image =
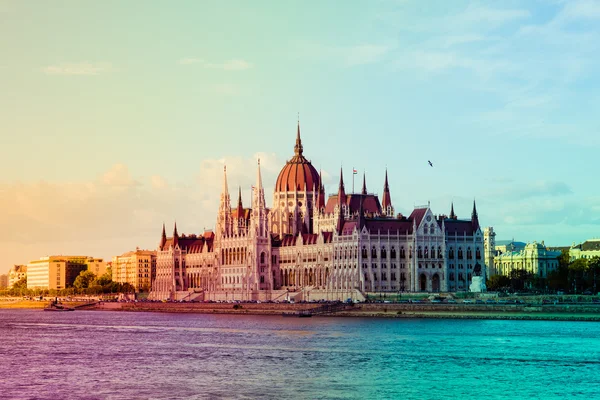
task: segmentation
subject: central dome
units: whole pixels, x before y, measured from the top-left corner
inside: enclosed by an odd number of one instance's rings
[[[311,192],[315,190],[315,186],[319,189],[320,183],[319,174],[309,161],[303,155],[303,149],[300,136],[300,128],[298,123],[296,144],[294,148],[295,154],[293,158],[288,161],[281,171],[277,179],[275,187],[275,192],[304,191]]]

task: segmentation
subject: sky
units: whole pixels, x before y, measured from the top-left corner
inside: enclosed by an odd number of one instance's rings
[[[214,227],[222,183],[222,168],[226,163],[231,194],[240,187],[247,207],[259,157],[269,206],[276,177],[293,152],[298,114],[305,154],[323,174],[327,194],[336,192],[342,166],[347,191],[351,190],[352,168],[358,169],[357,191],[365,172],[369,191],[381,195],[386,167],[395,211],[409,215],[415,205],[430,204],[435,214],[449,214],[451,201],[459,217],[470,218],[474,198],[482,226],[493,226],[498,239],[537,240],[554,247],[600,236],[600,194],[594,175],[600,168],[600,121],[600,1],[460,1],[381,0],[359,1],[91,1],[81,0],[48,2],[0,0],[0,272],[46,255],[73,254],[109,258],[137,248],[156,249],[164,221],[170,233],[176,220],[179,233],[198,233]]]

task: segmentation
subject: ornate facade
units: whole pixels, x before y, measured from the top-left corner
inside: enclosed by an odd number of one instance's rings
[[[337,193],[326,196],[320,175],[303,154],[303,147],[298,126],[293,156],[282,169],[275,184],[272,208],[266,205],[259,160],[251,207],[245,209],[239,192],[236,208],[232,208],[225,168],[215,231],[207,231],[200,235],[179,235],[175,226],[172,237],[167,237],[164,226],[157,254],[157,268],[151,296],[156,299],[174,298],[181,299],[197,297],[227,299],[343,299],[362,296],[367,292],[432,292],[468,290],[475,266],[485,266],[484,235],[480,227],[475,202],[470,219],[458,219],[452,205],[450,215],[434,215],[429,205],[416,207],[409,216],[395,214],[386,170],[382,198],[368,191],[365,176],[360,193],[346,193],[341,170]]]

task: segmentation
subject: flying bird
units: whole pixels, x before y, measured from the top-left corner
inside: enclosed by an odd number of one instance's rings
[[[428,160],[429,165],[432,167],[433,167],[433,166],[432,162]]]

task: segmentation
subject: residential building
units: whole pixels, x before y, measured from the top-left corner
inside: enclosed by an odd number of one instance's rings
[[[145,291],[149,291],[154,277],[156,273],[156,251],[148,250],[141,250],[137,247],[136,250],[125,253],[120,256],[113,257],[112,266],[112,281],[122,283],[129,283],[134,287],[136,292]]]
[[[57,256],[48,256],[32,261],[27,265],[28,277],[27,287],[30,289],[64,289],[72,286],[76,278],[82,271],[89,270],[96,274],[96,271],[102,274],[106,271],[106,263],[101,259],[85,256],[67,256],[59,255]]]
[[[583,243],[577,244],[573,243],[569,250],[569,255],[571,261],[581,258],[588,259],[595,257],[600,257],[600,238],[595,238],[593,239],[589,239]]]
[[[15,265],[9,270],[8,275],[8,288],[11,288],[16,283],[27,276],[27,266],[25,265]]]

